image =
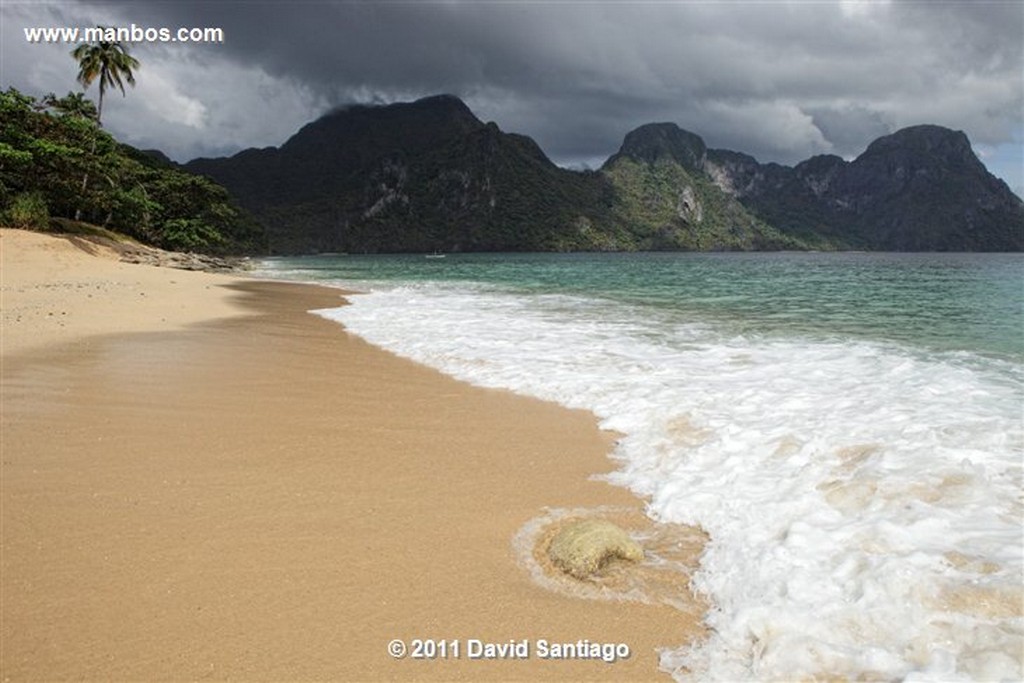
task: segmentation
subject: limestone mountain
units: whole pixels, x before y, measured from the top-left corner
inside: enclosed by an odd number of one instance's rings
[[[615,191],[612,212],[616,225],[627,227],[639,249],[730,250],[801,249],[813,246],[828,246],[811,234],[801,239],[783,233],[755,216],[736,199],[719,187],[704,171],[707,149],[703,140],[695,134],[681,129],[673,123],[655,123],[642,126],[627,134],[620,150],[603,165],[601,172],[611,183]]]
[[[765,221],[800,237],[822,236],[852,248],[899,251],[1018,251],[1024,249],[1024,203],[999,179],[991,175],[975,155],[965,133],[938,126],[923,125],[906,128],[873,141],[852,163],[831,155],[813,157],[791,168],[774,164],[760,164],[748,155],[722,150],[709,150],[704,167],[711,178]]]
[[[593,174],[574,173],[554,165],[530,138],[501,132],[496,124],[480,122],[460,100],[451,96],[436,96],[414,102],[381,106],[355,106],[333,112],[306,126],[279,148],[246,150],[230,158],[193,160],[186,168],[218,179],[267,226],[273,250],[280,253],[320,251],[382,252],[399,251],[567,250],[601,248],[604,235],[592,226],[605,223],[611,202],[610,188]]]
[[[897,250],[1019,250],[1024,248],[1024,207],[1005,184],[991,176],[972,152],[965,135],[935,126],[918,126],[878,139],[852,163],[835,156],[817,156],[793,167],[761,163],[742,153],[709,149],[699,136],[670,123],[646,124],[627,134],[619,151],[597,171],[577,172],[555,166],[530,137],[502,132],[495,123],[483,123],[457,97],[442,95],[407,103],[341,108],[303,127],[279,148],[249,149],[228,158],[191,160],[184,168],[220,182],[266,227],[272,253],[546,250],[732,250],[834,248]]]
[[[680,128],[675,123],[650,123],[637,128],[627,134],[618,152],[607,160],[605,167],[611,166],[624,157],[649,164],[655,164],[661,161],[673,162],[688,171],[702,172],[706,157],[707,149],[702,137]]]

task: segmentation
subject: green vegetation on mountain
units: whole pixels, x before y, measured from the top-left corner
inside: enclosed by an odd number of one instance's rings
[[[668,123],[645,125],[629,133],[620,149],[602,168],[602,172],[615,189],[613,214],[617,225],[625,226],[631,235],[633,247],[644,250],[687,250],[702,251],[804,249],[811,247],[828,248],[831,243],[815,238],[801,240],[780,232],[752,214],[735,199],[720,188],[702,170],[706,153],[705,145],[699,137]]]
[[[228,159],[197,159],[186,165],[187,170],[208,175],[223,184],[266,225],[273,250],[280,253],[319,251],[384,252],[614,249],[620,246],[597,227],[609,219],[610,187],[594,174],[575,173],[554,166],[530,138],[502,133],[495,124],[482,124],[459,99],[442,95],[414,103],[377,107],[354,107],[334,112],[303,128],[278,149],[248,150]]]
[[[12,88],[0,94],[0,223],[15,227],[45,229],[61,219],[74,219],[98,225],[163,248],[218,253],[240,253],[262,251],[266,248],[262,227],[234,204],[226,189],[211,180],[183,171],[164,161],[117,141],[98,125],[98,112],[91,102],[78,93],[59,98],[51,94],[39,101]]]
[[[620,158],[602,170],[616,189],[615,215],[620,225],[629,226],[635,248],[643,250],[682,250],[703,251],[797,249],[808,248],[806,243],[781,233],[749,213],[744,207],[702,175],[689,172],[671,160],[659,160],[650,164],[626,158]]]
[[[1018,198],[982,167],[961,134],[932,126],[893,135],[893,145],[880,140],[852,164],[834,156],[815,157],[793,168],[759,163],[750,156],[722,150],[708,150],[700,137],[671,123],[648,124],[628,133],[621,148],[598,172],[576,172],[559,168],[527,137],[502,132],[495,123],[481,123],[459,99],[437,95],[414,102],[380,106],[356,106],[335,111],[304,127],[281,147],[244,151],[230,158],[192,160],[184,167],[219,181],[266,226],[271,250],[276,253],[541,250],[769,250],[773,249],[1018,250],[1024,247],[1024,211]]]

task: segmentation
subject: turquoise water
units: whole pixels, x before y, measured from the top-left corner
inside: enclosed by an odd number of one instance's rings
[[[757,254],[544,254],[417,256],[340,256],[267,261],[266,275],[323,282],[361,291],[345,307],[317,312],[375,344],[479,386],[502,388],[592,412],[603,427],[620,435],[613,455],[617,469],[607,479],[640,495],[652,520],[698,525],[711,536],[691,585],[714,606],[706,616],[709,638],[689,645],[667,627],[660,666],[680,680],[894,680],[939,681],[1024,680],[1024,293],[1024,256],[982,254]],[[594,640],[615,640],[595,626]],[[648,547],[651,562],[666,561]]]
[[[274,272],[316,280],[339,280],[349,283],[406,282],[473,282],[529,293],[566,293],[602,298],[720,323],[734,333],[795,334],[899,341],[936,350],[961,350],[1024,359],[1024,256],[1013,254],[766,253],[748,254],[644,254],[484,254],[450,255],[440,260],[417,256],[327,256],[272,260],[267,263]]]

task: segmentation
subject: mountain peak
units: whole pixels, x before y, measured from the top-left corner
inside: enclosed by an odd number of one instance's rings
[[[897,152],[904,155],[911,154],[932,157],[936,157],[963,162],[977,162],[967,135],[963,132],[932,124],[922,124],[901,129],[891,134],[879,138],[871,143],[859,159],[869,158],[878,155],[887,155]]]
[[[383,104],[358,104],[339,108],[306,125],[281,146],[280,151],[287,155],[323,157],[330,166],[343,158],[377,154],[384,150],[397,153],[404,150],[414,152],[458,138],[470,132],[485,128],[483,124],[458,97],[450,95],[437,95],[410,102]]]
[[[800,232],[825,234],[856,248],[902,251],[991,251],[1020,250],[1024,245],[1024,204],[999,180],[990,174],[975,154],[965,133],[934,125],[916,125],[874,140],[860,156],[848,163],[833,155],[815,156],[792,168],[759,164],[753,160],[712,152],[709,171],[718,184],[738,197],[765,221]]]
[[[700,136],[680,128],[675,123],[651,123],[639,127],[627,134],[618,153],[611,158],[606,165],[610,164],[619,157],[626,157],[651,164],[661,159],[673,160],[688,170],[700,170],[703,166],[707,150],[705,143]]]
[[[351,104],[336,108],[307,126],[326,125],[357,125],[362,122],[371,121],[393,121],[407,119],[419,122],[428,121],[435,124],[441,123],[463,127],[476,128],[484,125],[462,100],[453,95],[442,94],[426,97],[410,102],[398,102],[386,104]]]
[[[431,95],[415,100],[410,104],[423,106],[428,105],[432,106],[453,107],[467,111],[470,111],[467,105],[457,96],[449,93],[440,93],[442,94]]]
[[[416,111],[424,111],[428,110],[445,111],[462,116],[468,116],[476,118],[465,103],[455,95],[447,94],[439,94],[424,97],[413,101],[403,101],[388,103],[351,103],[338,106],[331,110],[325,117],[340,116],[353,113],[371,112],[377,115],[411,110]]]

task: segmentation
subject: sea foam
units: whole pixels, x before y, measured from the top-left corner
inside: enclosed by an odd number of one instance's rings
[[[623,434],[613,454],[620,468],[608,478],[649,500],[648,513],[654,519],[702,526],[711,536],[693,586],[709,598],[710,639],[697,644],[675,644],[667,633],[661,666],[681,680],[786,680],[831,677],[921,680],[1020,680],[1024,647],[1022,505],[1022,379],[1019,365],[964,353],[935,353],[868,341],[737,335],[726,326],[693,322],[680,313],[577,296],[508,294],[496,289],[428,284],[384,287],[351,298],[350,306],[317,312],[375,344],[478,385],[504,388],[596,413],[603,427]]]

